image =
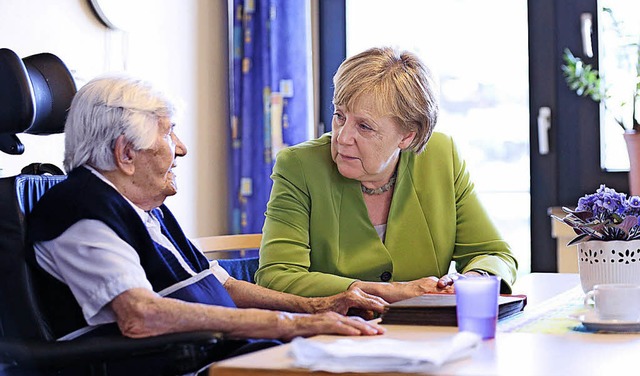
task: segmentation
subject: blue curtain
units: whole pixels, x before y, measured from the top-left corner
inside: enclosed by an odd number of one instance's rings
[[[233,11],[231,101],[230,164],[229,169],[230,183],[230,220],[232,233],[248,233],[261,232],[264,221],[264,215],[271,188],[270,176],[276,152],[284,147],[310,139],[309,128],[311,108],[310,91],[312,85],[310,59],[310,17],[308,0],[233,0]]]

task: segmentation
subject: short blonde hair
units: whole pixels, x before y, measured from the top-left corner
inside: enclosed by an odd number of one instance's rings
[[[408,149],[420,154],[424,149],[436,123],[439,110],[439,105],[436,87],[431,72],[426,66],[415,54],[405,51],[398,51],[389,47],[372,48],[346,59],[340,66],[333,78],[334,88],[333,106],[344,106],[348,109],[352,109],[363,93],[373,95],[374,100],[380,105],[380,115],[393,117],[400,125],[404,131],[417,133]]]

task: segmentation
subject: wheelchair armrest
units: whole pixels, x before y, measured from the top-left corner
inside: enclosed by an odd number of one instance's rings
[[[225,358],[229,354],[247,342],[243,340],[234,340],[222,339],[222,334],[208,331],[197,331],[195,332],[174,333],[144,338],[130,338],[118,336],[109,336],[65,341],[51,342],[5,338],[0,339],[0,362],[16,366],[20,368],[40,368],[91,367],[107,365],[113,362],[141,359],[153,359],[155,367],[159,361],[165,363],[165,366],[175,369],[176,374],[199,370],[211,363]]]

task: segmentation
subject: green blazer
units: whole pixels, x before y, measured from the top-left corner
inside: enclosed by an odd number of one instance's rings
[[[502,293],[510,292],[516,276],[517,263],[507,243],[503,240],[480,203],[463,161],[450,137],[440,133],[434,133],[423,153],[401,152],[397,178],[388,218],[384,244],[380,239],[369,218],[359,181],[342,177],[331,157],[330,134],[283,150],[278,154],[272,176],[273,186],[267,208],[260,254],[260,266],[256,274],[256,283],[269,288],[304,296],[326,296],[343,292],[355,281],[409,281],[429,276],[442,276],[448,273],[452,260],[459,273],[478,268],[503,278]]]

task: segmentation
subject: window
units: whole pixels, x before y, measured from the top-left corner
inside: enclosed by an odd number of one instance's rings
[[[601,163],[603,170],[610,171],[629,171],[629,162],[626,145],[622,136],[624,131],[617,121],[623,122],[626,128],[630,130],[633,119],[632,94],[639,91],[635,87],[640,84],[637,77],[640,73],[640,54],[638,47],[640,40],[640,3],[635,1],[621,0],[599,0],[598,5],[599,47],[599,70],[608,94],[610,98],[606,100],[607,104],[606,108],[601,103],[601,112],[600,126],[602,142]],[[636,102],[636,118],[639,118],[640,103]]]
[[[531,248],[530,229],[529,105],[527,22],[527,0],[506,1],[502,0],[397,0],[393,2],[382,0],[348,0],[346,4],[346,33],[347,57],[373,46],[388,45],[412,51],[420,55],[439,80],[441,93],[441,114],[436,130],[452,135],[463,153],[480,196],[502,234],[511,245],[519,262],[519,274],[530,272]]]

